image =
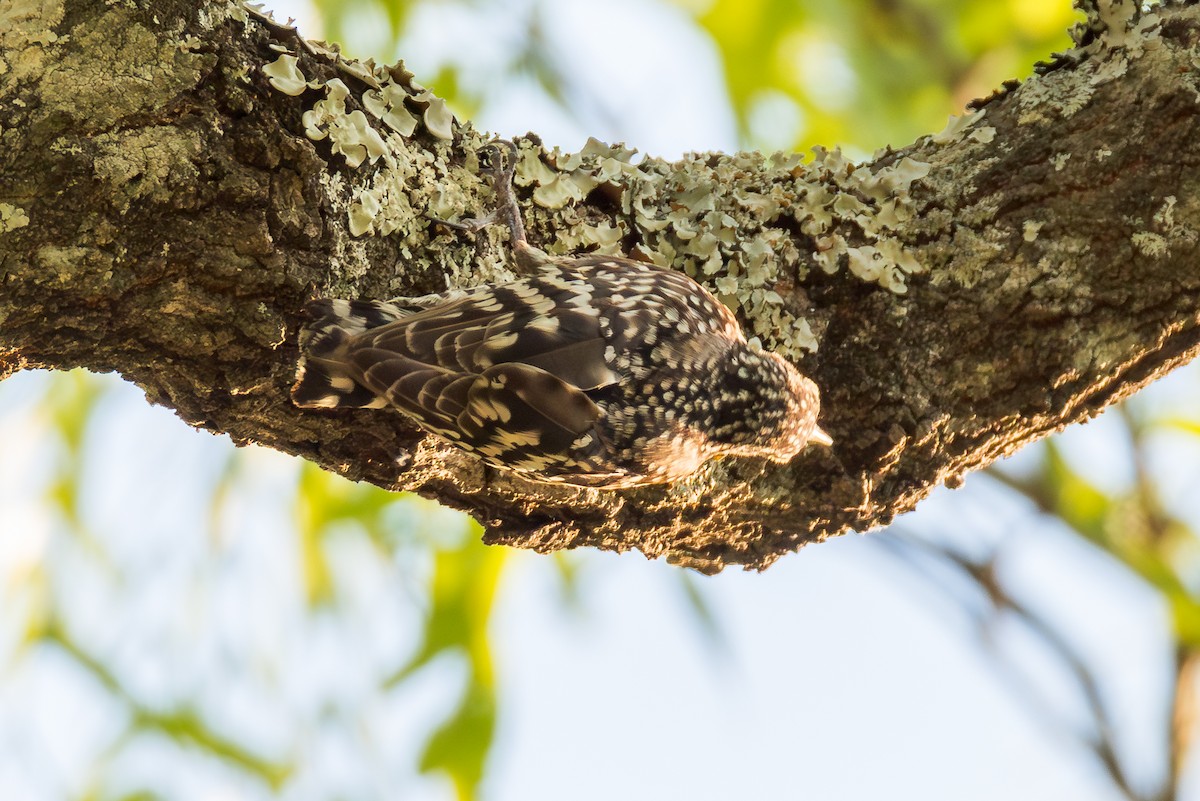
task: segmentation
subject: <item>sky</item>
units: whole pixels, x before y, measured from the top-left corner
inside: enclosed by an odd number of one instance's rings
[[[902,568],[874,541],[885,533],[847,535],[789,556],[766,571],[692,578],[715,611],[719,637],[705,633],[684,597],[677,568],[638,555],[589,552],[581,557],[580,603],[564,605],[556,570],[545,556],[520,552],[505,572],[490,637],[497,656],[501,717],[483,790],[487,801],[756,798],[1109,800],[1117,797],[1070,738],[1047,729],[999,674],[968,620],[926,577]],[[0,798],[55,799],[80,790],[126,711],[53,652],[21,657],[23,590],[37,577],[71,612],[97,648],[114,655],[146,698],[199,698],[228,728],[250,735],[268,751],[301,747],[307,768],[279,797],[450,799],[444,780],[418,776],[412,758],[430,721],[449,710],[462,667],[436,663],[387,700],[369,694],[376,669],[410,648],[428,556],[407,547],[382,564],[352,532],[335,544],[335,565],[357,589],[329,619],[301,620],[295,528],[276,503],[299,469],[293,458],[253,447],[217,543],[190,486],[214,481],[233,447],[226,438],[194,431],[114,377],[107,380],[83,505],[109,564],[98,568],[87,544],[58,536],[40,493],[52,471],[48,442],[54,438],[40,404],[47,376],[26,372],[0,384],[0,758]],[[724,103],[716,54],[675,8],[613,0],[603,21],[624,35],[602,36],[580,1],[556,4],[550,23],[571,39],[581,86],[610,94],[575,120],[526,83],[507,88],[477,116],[476,126],[507,136],[534,130],[549,144],[575,149],[591,134],[661,156],[736,146],[735,125]],[[1070,635],[1104,662],[1129,755],[1147,757],[1142,779],[1153,781],[1154,730],[1145,699],[1162,695],[1165,611],[1153,593],[977,475],[958,491],[939,490],[899,524],[907,531],[973,548],[1003,547],[1006,576],[1077,626]],[[485,76],[503,56],[508,19],[447,3],[413,26],[426,33],[399,46],[417,76],[433,71],[446,50],[473,48]],[[220,800],[274,797],[215,765],[148,743],[121,754],[115,773],[130,780],[152,775],[170,798]],[[1106,416],[1063,437],[1066,456],[1098,482],[1119,488],[1130,480],[1120,426]],[[1000,626],[988,635],[1013,646],[1026,673],[1069,722],[1081,714],[1067,683],[1017,631]],[[1196,377],[1184,374],[1153,390],[1168,403],[1194,395]],[[280,17],[296,16],[301,31],[320,35],[306,5],[271,0]],[[1197,462],[1166,463],[1182,508]],[[321,733],[330,718],[362,727],[349,737]],[[362,49],[388,46],[370,37],[383,26],[364,18]],[[622,108],[619,122],[594,108]]]

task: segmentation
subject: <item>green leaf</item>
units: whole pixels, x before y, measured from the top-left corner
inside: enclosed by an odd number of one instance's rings
[[[420,760],[420,770],[425,773],[440,772],[447,775],[455,786],[457,798],[461,801],[475,799],[495,731],[496,702],[494,689],[481,683],[472,682],[455,712],[432,736]]]

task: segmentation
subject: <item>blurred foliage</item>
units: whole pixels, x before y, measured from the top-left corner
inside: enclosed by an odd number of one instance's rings
[[[80,612],[70,607],[71,596],[60,594],[64,577],[56,574],[63,564],[50,558],[25,575],[25,581],[11,585],[8,593],[26,593],[28,615],[20,655],[52,648],[67,656],[128,711],[128,727],[113,743],[113,750],[97,768],[114,758],[114,752],[138,737],[160,735],[226,761],[277,790],[291,774],[293,766],[268,760],[209,726],[201,711],[185,705],[167,711],[141,701],[104,657],[90,652],[69,620]],[[58,440],[53,452],[51,475],[46,485],[45,506],[59,517],[45,546],[47,554],[76,545],[89,562],[104,575],[119,575],[121,568],[102,537],[93,531],[81,509],[80,497],[95,480],[88,475],[87,442],[101,416],[106,384],[86,372],[80,370],[52,375],[37,404]],[[91,780],[98,785],[104,783],[100,775]],[[102,794],[89,793],[86,797],[105,798]]]
[[[1074,17],[1069,0],[855,0],[838,4],[815,0],[676,0],[682,7],[695,9],[698,22],[710,33],[722,56],[731,100],[747,142],[753,145],[789,106],[804,124],[796,146],[852,144],[865,153],[886,144],[902,145],[923,134],[939,131],[950,113],[959,113],[970,99],[987,95],[1005,79],[1027,77],[1035,61],[1072,45],[1066,32]]]
[[[730,103],[745,147],[778,147],[783,130],[793,132],[792,148],[804,150],[814,145],[844,146],[865,154],[886,144],[902,145],[923,134],[938,131],[973,98],[986,96],[1006,79],[1028,77],[1036,61],[1072,46],[1066,31],[1078,17],[1069,0],[855,0],[838,4],[817,0],[669,0],[709,34],[720,56]],[[568,114],[592,103],[582,95],[573,67],[573,42],[549,39],[542,21],[556,6],[549,0],[512,3],[504,0],[315,0],[331,40],[355,44],[365,29],[384,29],[390,42],[412,34],[422,11],[456,9],[464,15],[493,13],[515,22],[505,36],[505,58],[484,71],[470,71],[452,50],[444,51],[435,74],[417,76],[449,100],[459,114],[470,120],[499,80],[529,77]],[[481,28],[480,35],[503,35]],[[401,47],[387,57],[404,56]]]
[[[1019,477],[994,469],[992,474],[1036,505],[1039,510],[1055,517],[1084,539],[1104,551],[1149,585],[1167,601],[1172,614],[1174,633],[1181,647],[1200,648],[1200,599],[1190,575],[1200,539],[1185,521],[1168,513],[1160,500],[1156,481],[1146,473],[1147,444],[1140,424],[1127,404],[1120,409],[1135,450],[1133,462],[1139,469],[1138,480],[1124,493],[1117,495],[1103,491],[1073,469],[1053,441],[1044,443],[1036,470]]]
[[[374,20],[380,17],[385,21],[386,39],[393,42],[398,40],[407,27],[416,3],[373,0],[314,0],[314,5],[322,17],[328,40],[341,43],[357,50],[361,37],[356,35],[354,21]],[[376,55],[373,53],[356,53],[356,55]]]
[[[1108,411],[1126,445],[1131,478],[1104,489],[1090,475],[1112,476],[1115,465],[1068,458],[1059,442],[1052,438],[1024,451],[1019,465],[993,465],[985,475],[1025,504],[1042,525],[1064,532],[1109,558],[1125,575],[1141,582],[1165,607],[1166,672],[1170,675],[1165,699],[1152,687],[1139,703],[1164,746],[1155,751],[1151,783],[1137,774],[1146,770],[1144,755],[1137,759],[1121,749],[1122,729],[1131,723],[1115,710],[1105,666],[1082,644],[1073,628],[1085,628],[1078,612],[1061,603],[1048,605],[1045,596],[1013,583],[1007,561],[1021,549],[1020,538],[1010,535],[985,548],[949,544],[962,537],[913,529],[902,521],[875,542],[922,577],[921,587],[949,597],[951,604],[938,603],[940,609],[966,612],[984,648],[994,655],[990,662],[1015,689],[1015,696],[1039,719],[1092,754],[1117,792],[1130,801],[1172,801],[1179,798],[1196,728],[1196,691],[1200,673],[1200,533],[1187,517],[1194,514],[1192,492],[1172,500],[1164,497],[1177,472],[1183,470],[1192,483],[1197,473],[1195,445],[1179,439],[1197,436],[1196,371],[1193,366],[1174,378],[1191,385],[1167,407],[1136,397]],[[1011,621],[1027,632],[1050,663],[1056,663],[1084,703],[1083,726],[1048,702],[1046,689],[1030,682],[1015,649],[996,633]],[[946,567],[964,581],[948,581],[940,575]]]
[[[147,739],[171,742],[180,754],[216,759],[276,793],[302,773],[308,746],[303,707],[283,708],[280,724],[297,738],[279,755],[259,753],[261,737],[239,733],[202,704],[203,693],[180,687],[182,700],[164,704],[121,664],[120,652],[134,646],[91,642],[98,629],[86,625],[92,614],[134,618],[145,611],[120,591],[129,582],[148,582],[121,547],[120,533],[88,522],[95,513],[84,496],[95,491],[106,454],[96,443],[102,425],[112,424],[104,409],[113,382],[79,371],[49,375],[34,404],[53,439],[43,507],[54,512],[37,562],[0,578],[7,606],[24,611],[24,636],[8,665],[0,658],[0,670],[10,676],[54,651],[68,658],[78,674],[123,708],[124,727],[104,737],[82,799],[174,797],[149,786],[112,793],[107,772],[126,752],[145,746]],[[348,601],[358,578],[336,565],[349,540],[363,544],[384,567],[394,562],[399,554],[434,554],[428,576],[415,582],[401,570],[394,583],[411,586],[425,611],[412,634],[414,651],[377,667],[375,685],[362,705],[337,713],[357,728],[369,727],[370,711],[426,666],[458,660],[467,666],[457,699],[429,731],[419,769],[447,776],[460,799],[474,798],[492,742],[496,713],[496,687],[487,630],[497,586],[508,550],[484,547],[476,523],[427,502],[349,481],[301,463],[288,491],[275,498],[280,521],[294,520],[294,534],[273,555],[296,560],[295,609],[316,629],[326,617],[349,631],[356,611]],[[236,520],[248,502],[265,509],[272,501],[251,487],[256,469],[240,449],[216,461],[218,474],[209,486],[195,486],[211,511],[204,527],[163,532],[185,549],[196,546],[196,536],[210,548],[209,557],[195,559],[192,570],[230,560],[226,551],[238,537]],[[234,673],[253,678],[259,694],[278,693],[276,668],[256,677],[255,658],[284,659],[285,653],[258,654],[243,650],[234,658]],[[228,635],[214,619],[189,626],[220,642]],[[198,585],[203,606],[220,606],[221,586]],[[145,497],[125,499],[131,507],[148,502]],[[150,498],[165,486],[142,488]],[[158,603],[177,609],[176,602],[159,597]],[[168,663],[185,655],[162,653]],[[96,592],[96,584],[107,585],[112,592]]]
[[[490,748],[495,729],[496,712],[495,681],[487,630],[498,582],[507,551],[501,548],[488,548],[481,543],[479,526],[473,524],[467,537],[458,537],[455,545],[442,544],[436,553],[429,593],[429,610],[420,647],[409,663],[386,680],[385,686],[394,686],[449,652],[465,657],[468,669],[466,690],[452,715],[432,735],[419,761],[422,771],[440,771],[451,777],[459,799],[471,798],[483,775],[484,760]]]

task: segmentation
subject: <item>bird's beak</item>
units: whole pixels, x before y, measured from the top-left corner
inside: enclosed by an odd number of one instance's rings
[[[815,426],[808,441],[811,444],[817,444],[828,447],[832,445],[833,441],[829,434],[818,426]]]

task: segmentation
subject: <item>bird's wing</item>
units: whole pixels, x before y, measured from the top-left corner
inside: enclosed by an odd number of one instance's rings
[[[478,374],[499,363],[519,363],[537,367],[581,390],[591,390],[614,383],[621,378],[605,364],[605,343],[594,307],[569,304],[569,289],[548,285],[533,278],[510,284],[486,288],[459,299],[421,311],[355,336],[349,350],[387,351],[432,368],[460,373]]]
[[[497,462],[520,469],[544,470],[569,459],[574,441],[588,432],[603,413],[583,391],[541,368],[519,363],[501,363],[478,373],[457,372],[417,362],[393,351],[363,348],[352,352],[365,384],[392,405],[408,413],[429,430]]]
[[[503,449],[505,462],[520,463],[520,454],[569,454],[575,441],[590,430],[602,413],[598,406],[583,392],[540,368],[518,363],[503,363],[490,368],[479,375],[467,391],[465,407],[458,417],[459,428],[470,435],[490,437],[492,446]]]
[[[361,383],[390,404],[410,414],[427,429],[500,462],[532,470],[546,466],[537,460],[568,456],[572,443],[590,429],[602,413],[585,392],[612,384],[621,378],[605,363],[605,343],[595,309],[580,301],[562,281],[556,287],[532,278],[506,285],[485,288],[351,336],[342,351]]]

